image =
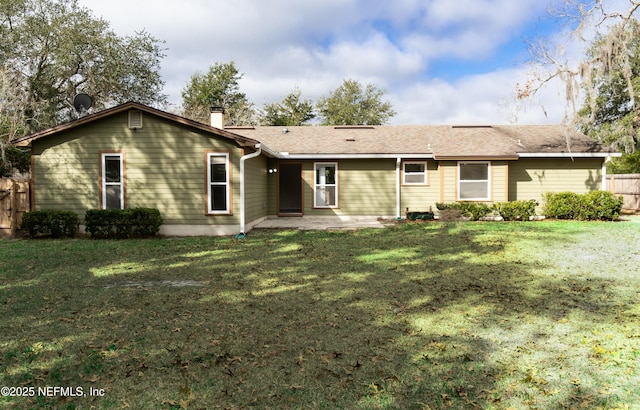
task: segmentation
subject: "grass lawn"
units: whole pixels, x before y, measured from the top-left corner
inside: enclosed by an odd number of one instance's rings
[[[442,408],[525,409],[640,409],[640,247],[640,219],[629,222],[443,223],[409,223],[390,228],[345,232],[301,231],[253,231],[246,239],[206,238],[107,241],[87,240],[42,240],[0,241],[0,386],[14,387],[10,392],[32,397],[0,396],[0,408],[105,408],[158,409],[265,408],[438,409]]]

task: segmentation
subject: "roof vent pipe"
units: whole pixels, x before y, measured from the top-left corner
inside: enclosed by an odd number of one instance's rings
[[[224,109],[225,108],[221,107],[214,106],[210,108],[210,124],[211,126],[219,129],[223,129],[224,127]]]

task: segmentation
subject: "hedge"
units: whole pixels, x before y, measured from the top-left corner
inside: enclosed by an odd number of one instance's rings
[[[78,231],[80,220],[77,214],[70,211],[48,210],[37,210],[24,213],[21,225],[22,230],[28,232],[29,236],[33,238],[40,235],[45,236],[50,236],[54,238],[63,237],[73,237]]]
[[[87,210],[85,217],[85,230],[95,238],[121,238],[150,237],[157,234],[163,221],[159,210],[151,208],[129,208],[121,210]]]
[[[544,214],[547,218],[587,220],[602,220],[611,221],[619,218],[623,203],[623,196],[617,196],[607,191],[598,190],[583,194],[578,194],[571,192],[547,193],[544,195],[545,203],[543,210]]]
[[[468,202],[459,201],[452,203],[436,203],[436,208],[441,211],[445,211],[453,209],[458,210],[466,217],[470,218],[470,220],[475,221],[479,220],[484,217],[488,215],[492,212],[492,207],[489,205],[484,203]]]
[[[529,221],[535,214],[537,203],[535,200],[519,200],[515,201],[498,203],[493,206],[494,210],[502,217],[504,221]]]

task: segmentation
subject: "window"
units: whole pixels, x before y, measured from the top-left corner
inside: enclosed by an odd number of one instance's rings
[[[425,185],[428,183],[427,176],[427,165],[426,161],[413,161],[409,162],[403,162],[403,185]]]
[[[459,180],[458,199],[463,200],[490,200],[490,195],[489,170],[490,164],[487,162],[459,162]]]
[[[333,208],[337,207],[338,203],[337,169],[337,163],[314,163],[315,173],[315,185],[314,206],[317,208]]]
[[[229,153],[207,153],[207,212],[210,214],[230,214],[230,186]]]
[[[101,153],[101,209],[124,209],[124,176],[123,153]]]

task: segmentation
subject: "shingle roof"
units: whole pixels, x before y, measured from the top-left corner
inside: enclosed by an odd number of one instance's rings
[[[236,141],[240,146],[253,146],[259,142],[249,138],[229,131],[220,129],[189,119],[144,105],[134,102],[129,102],[65,123],[10,141],[17,145],[27,145],[32,141],[83,125],[112,115],[130,110],[138,110],[190,127]]]
[[[230,131],[259,141],[274,151],[287,152],[292,155],[347,154],[358,155],[401,154],[432,155],[437,159],[475,157],[516,158],[521,154],[531,153],[542,154],[613,153],[614,151],[584,135],[576,132],[569,132],[566,126],[556,125],[525,126],[513,125],[483,126],[443,126],[398,126],[346,127],[319,126],[279,127],[248,127],[226,128]]]
[[[575,154],[604,156],[618,153],[586,136],[561,125],[519,125],[463,126],[434,125],[428,126],[346,126],[252,127],[228,127],[223,130],[176,115],[133,102],[129,102],[13,141],[16,145],[26,145],[34,140],[52,135],[118,113],[133,109],[137,109],[180,124],[236,141],[241,146],[252,147],[259,143],[269,152],[278,155],[284,153],[306,157],[340,155],[366,156],[397,155],[431,157],[438,159],[487,158],[516,159],[520,156],[571,155]]]

